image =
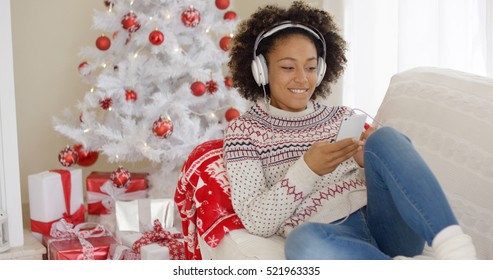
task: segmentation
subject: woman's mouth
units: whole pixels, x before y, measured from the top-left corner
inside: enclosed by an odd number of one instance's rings
[[[302,94],[307,92],[309,90],[307,89],[289,89],[290,91],[296,94]]]

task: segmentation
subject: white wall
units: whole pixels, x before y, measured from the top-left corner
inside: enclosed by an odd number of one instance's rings
[[[18,131],[18,138],[21,188],[23,207],[24,227],[30,228],[27,183],[27,175],[62,167],[58,161],[58,153],[67,145],[74,145],[52,128],[52,116],[61,116],[62,111],[75,105],[84,95],[88,87],[79,76],[77,68],[82,59],[78,56],[80,48],[93,44],[100,34],[92,28],[92,16],[95,9],[104,10],[104,1],[100,0],[67,1],[62,0],[16,0],[11,2],[14,66]],[[110,171],[102,159],[89,168],[83,168],[83,173],[86,177],[91,170]]]

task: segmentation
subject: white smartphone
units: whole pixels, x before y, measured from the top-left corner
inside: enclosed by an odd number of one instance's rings
[[[344,118],[343,120],[335,141],[339,141],[348,138],[353,138],[360,139],[360,137],[364,130],[365,123],[367,116],[364,114],[357,114]]]

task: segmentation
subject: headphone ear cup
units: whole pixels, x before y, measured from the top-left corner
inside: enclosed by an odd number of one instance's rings
[[[268,71],[266,61],[263,55],[261,54],[257,56],[256,56],[254,60],[253,59],[251,67],[252,69],[252,74],[254,78],[254,79],[258,85],[259,86],[268,84]]]
[[[258,59],[256,56],[254,60],[252,60],[251,67],[252,74],[254,79],[258,86],[260,86],[261,85],[259,69],[259,64]]]
[[[319,86],[321,82],[322,82],[325,75],[326,69],[326,64],[325,60],[321,57],[318,58],[317,75],[318,75],[317,80],[316,86]]]
[[[266,85],[269,83],[268,74],[268,70],[267,63],[265,57],[261,54],[257,56],[260,62],[261,68],[262,85]]]

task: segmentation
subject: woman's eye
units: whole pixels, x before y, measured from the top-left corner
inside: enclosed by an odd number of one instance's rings
[[[283,66],[282,69],[287,70],[293,70],[294,68],[295,67]]]

